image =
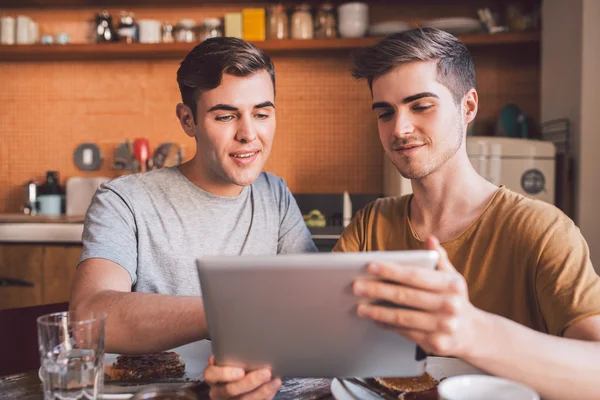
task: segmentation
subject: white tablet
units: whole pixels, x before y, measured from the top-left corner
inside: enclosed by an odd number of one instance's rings
[[[274,376],[291,377],[381,377],[422,375],[425,355],[421,349],[396,333],[376,327],[375,322],[357,317],[356,307],[360,300],[352,292],[352,284],[359,276],[367,276],[366,265],[373,261],[393,261],[401,264],[435,269],[439,253],[432,251],[400,251],[396,252],[331,253],[269,256],[242,256],[204,257],[197,260],[209,331],[217,364],[239,366],[250,370],[268,365],[272,367]]]

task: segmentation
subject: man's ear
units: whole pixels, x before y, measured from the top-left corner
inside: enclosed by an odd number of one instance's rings
[[[191,137],[195,137],[195,123],[192,111],[188,106],[182,103],[178,103],[176,109],[176,113],[182,127],[186,134]]]
[[[475,119],[478,109],[478,92],[474,89],[470,89],[465,96],[463,104],[464,106],[464,120],[466,126]]]

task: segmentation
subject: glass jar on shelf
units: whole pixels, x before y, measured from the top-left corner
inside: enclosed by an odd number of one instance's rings
[[[328,2],[324,2],[317,10],[315,16],[314,24],[314,28],[315,38],[337,38],[336,23],[336,18],[333,5]]]
[[[289,39],[289,22],[287,13],[285,8],[283,4],[276,4],[268,9],[267,30],[267,39],[275,40],[278,39]]]
[[[207,18],[209,19],[204,19],[198,28],[198,32],[197,37],[200,42],[201,42],[209,38],[218,37],[223,37],[223,26],[219,18]]]
[[[174,38],[173,34],[174,28],[172,24],[168,23],[164,23],[162,26],[162,30],[161,41],[164,43],[172,43],[174,42]]]
[[[193,42],[197,39],[194,31],[195,25],[195,21],[191,19],[181,19],[177,24],[175,28],[175,40],[178,42]]]
[[[292,31],[291,35],[292,39],[312,39],[314,34],[313,19],[310,10],[310,5],[303,3],[298,5],[297,5],[291,19]]]

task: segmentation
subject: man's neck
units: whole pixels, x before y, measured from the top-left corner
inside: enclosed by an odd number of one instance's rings
[[[447,241],[459,235],[481,214],[493,196],[498,188],[479,175],[472,166],[466,154],[457,153],[450,159],[437,171],[420,180],[412,180],[413,195],[409,211],[412,225],[420,239],[424,240],[427,235],[436,235],[442,242]]]
[[[206,170],[206,168],[196,156],[189,161],[180,165],[179,169],[183,175],[195,185],[201,189],[217,196],[228,197],[234,197],[239,195],[244,188],[229,182],[225,182],[220,179],[211,172]]]

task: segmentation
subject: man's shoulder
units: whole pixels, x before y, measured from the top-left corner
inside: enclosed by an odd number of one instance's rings
[[[103,184],[102,186],[107,189],[120,194],[128,194],[135,195],[136,193],[140,193],[140,188],[156,188],[162,185],[168,185],[173,183],[174,181],[176,171],[171,168],[163,168],[143,173],[129,174],[118,177]]]
[[[560,226],[564,227],[574,225],[574,222],[562,211],[554,205],[538,199],[528,197],[503,187],[500,190],[500,195],[495,208],[495,214],[497,219],[503,219],[508,223],[507,226],[518,227],[522,232],[525,231],[541,233],[551,231]]]

